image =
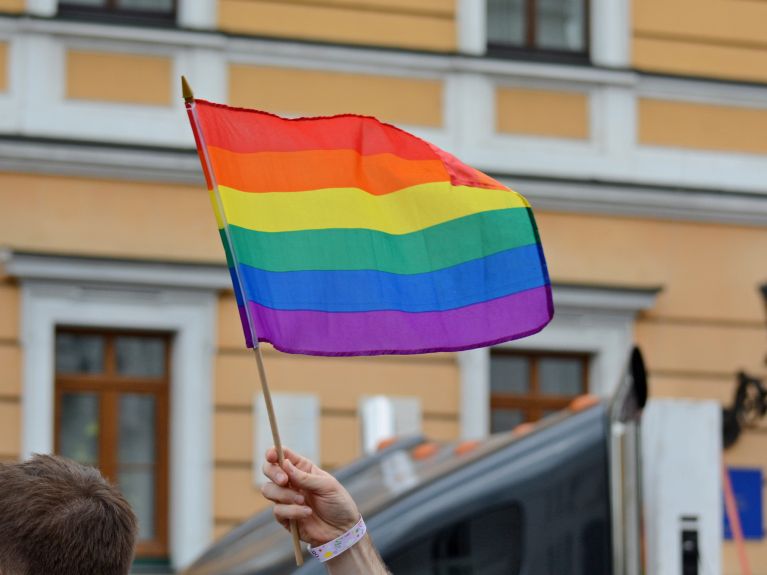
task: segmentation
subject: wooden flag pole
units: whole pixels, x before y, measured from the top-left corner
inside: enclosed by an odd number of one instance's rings
[[[204,160],[204,170],[210,179],[209,183],[213,188],[217,211],[223,223],[226,240],[231,248],[232,244],[223,207],[214,178],[212,167],[207,151],[194,104],[194,95],[191,87],[185,77],[181,76],[182,93],[198,145]],[[277,453],[279,463],[282,468],[284,460],[284,454],[271,395],[258,339],[253,320],[246,305],[246,311],[254,352],[256,359],[261,387],[265,402],[274,445]],[[300,567],[303,563],[303,554],[301,550],[297,522],[292,519],[289,523],[293,542],[293,547],[296,564]],[[231,252],[235,265],[235,275],[239,284],[240,293],[245,293],[240,279],[235,253],[232,248]]]
[[[262,391],[266,407],[274,445],[276,450],[280,467],[283,467],[284,457],[284,453],[273,405],[271,394],[269,387],[260,346],[256,339],[253,349],[256,359]],[[296,564],[300,567],[303,563],[303,554],[301,550],[297,523],[293,519],[289,523],[293,542],[293,546]]]
[[[280,467],[283,467],[284,457],[284,453],[273,405],[271,394],[269,387],[260,346],[256,340],[254,347],[254,351],[256,358],[262,391],[266,407],[274,445],[276,450]],[[300,567],[303,563],[303,554],[301,550],[297,522],[291,519],[290,526],[296,563]]]

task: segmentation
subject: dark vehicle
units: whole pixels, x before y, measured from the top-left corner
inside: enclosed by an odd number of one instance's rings
[[[641,354],[634,350],[629,371],[612,400],[602,401],[588,395],[575,400],[569,409],[549,417],[533,426],[523,424],[513,431],[481,441],[439,446],[416,438],[401,441],[372,456],[357,461],[335,473],[357,502],[374,540],[391,571],[397,575],[419,574],[450,575],[636,575],[640,574],[638,429],[641,411],[648,397]],[[220,540],[187,571],[187,575],[232,575],[321,574],[326,571],[320,563],[310,560],[298,569],[294,563],[290,539],[274,521],[269,510],[250,519]]]

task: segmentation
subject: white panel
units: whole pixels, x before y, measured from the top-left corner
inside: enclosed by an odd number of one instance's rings
[[[35,16],[48,17],[55,16],[57,7],[57,0],[27,0],[26,5],[26,12]]]
[[[392,396],[377,395],[375,396],[362,396],[359,401],[359,408],[363,450],[366,454],[375,452],[381,441],[397,437],[403,437],[421,434],[422,422],[420,400],[416,397]]]
[[[192,87],[196,97],[216,102],[228,102],[228,69],[220,51],[212,48],[201,47],[184,50],[178,53],[176,65],[176,74],[173,81],[180,82],[180,75],[184,75]],[[186,123],[186,115],[183,119]]]
[[[670,400],[650,400],[643,415],[642,430],[643,485],[648,572],[663,575],[681,575],[681,531],[684,517],[697,517],[701,573],[721,575],[722,520],[721,445],[721,405],[712,401]]]
[[[395,436],[402,437],[417,435],[421,433],[422,429],[421,401],[416,397],[403,397],[389,396],[394,409],[394,428]]]
[[[486,0],[458,0],[457,5],[458,46],[460,52],[473,55],[483,55],[486,51],[486,21],[487,17],[486,6]]]
[[[486,347],[458,353],[458,358],[461,382],[461,409],[460,413],[461,433],[461,438],[465,440],[485,438],[488,434],[490,429],[490,415],[489,411],[490,399],[490,362],[489,351]]]
[[[360,398],[360,408],[359,406],[363,453],[374,453],[381,441],[395,437],[395,424],[394,409],[392,403],[386,396],[379,395]]]
[[[629,67],[631,63],[630,48],[632,35],[631,24],[631,0],[590,0],[591,28],[591,59],[594,64],[602,66],[624,68]]]
[[[628,86],[606,86],[602,89],[591,92],[590,104],[591,137],[597,142],[599,153],[609,158],[609,162],[626,171],[630,165],[632,152],[635,146],[637,129],[636,102],[633,92]]]
[[[314,462],[320,462],[320,440],[319,419],[320,409],[318,396],[313,394],[292,394],[278,393],[272,395],[273,405],[282,444]],[[261,471],[265,453],[274,443],[263,394],[256,394],[254,408],[255,415],[254,422],[255,445],[254,464],[254,479],[257,484],[264,484],[267,480]]]
[[[201,29],[203,30],[214,29],[216,26],[216,0],[179,0],[178,5],[178,25],[183,28]]]
[[[483,146],[492,139],[495,127],[495,88],[493,82],[483,74],[474,73],[458,74],[448,86],[454,91],[452,107],[447,110],[452,114],[448,119],[456,147],[447,150],[463,159],[467,150],[479,146]]]

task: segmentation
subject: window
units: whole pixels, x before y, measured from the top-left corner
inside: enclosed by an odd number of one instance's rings
[[[574,397],[586,393],[588,382],[588,354],[578,354],[523,352],[492,349],[490,360],[490,394],[491,411],[490,418],[491,432],[508,431],[524,421],[535,421],[551,413],[565,408]]]
[[[57,453],[88,465],[97,466],[107,478],[118,485],[132,506],[139,520],[139,538],[137,556],[163,557],[168,555],[168,439],[169,339],[167,335],[133,332],[112,332],[62,329],[56,332],[55,346],[56,396],[55,449]]]
[[[176,0],[60,0],[59,5],[59,14],[95,19],[116,18],[151,23],[174,23],[176,10]]]
[[[521,51],[586,56],[588,51],[588,0],[488,0],[487,9],[487,32],[488,52],[497,54],[519,52]]]
[[[392,573],[403,575],[429,573],[435,575],[517,575],[521,572],[524,546],[523,527],[523,511],[519,505],[513,504],[486,512],[448,526],[386,559],[387,564]]]

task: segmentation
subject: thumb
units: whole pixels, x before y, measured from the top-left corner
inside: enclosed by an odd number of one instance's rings
[[[326,485],[326,478],[319,475],[315,475],[301,470],[295,467],[289,459],[284,459],[283,468],[289,476],[290,482],[293,487],[302,489],[313,492],[321,491]]]

